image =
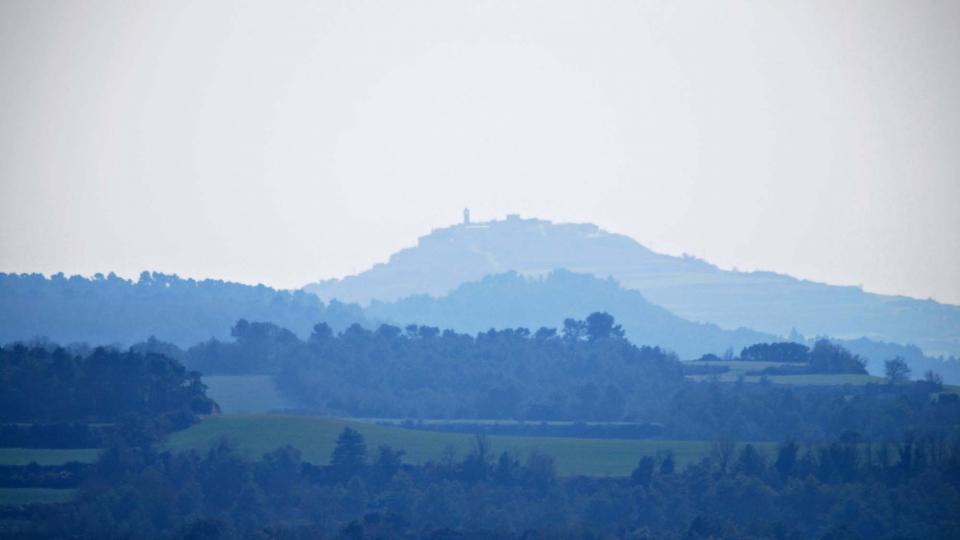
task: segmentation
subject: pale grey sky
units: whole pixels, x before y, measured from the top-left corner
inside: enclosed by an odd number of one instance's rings
[[[691,253],[728,268],[773,270],[822,281],[960,304],[960,1],[687,2],[510,1],[362,2],[0,1],[0,6],[0,271],[137,274],[145,269],[290,287],[363,270],[436,227],[456,222],[464,205],[480,220],[515,212],[557,221],[590,221],[666,253]]]

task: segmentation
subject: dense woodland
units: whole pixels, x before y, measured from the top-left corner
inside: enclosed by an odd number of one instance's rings
[[[121,352],[108,348],[98,348],[83,356],[75,355],[61,348],[14,346],[0,348],[0,421],[10,423],[116,423],[130,417],[162,420],[173,428],[189,426],[200,415],[216,412],[216,404],[207,397],[198,372],[188,370],[176,360],[153,353]],[[66,430],[67,438],[75,434]]]
[[[512,419],[531,421],[574,421],[627,422],[654,425],[661,436],[699,439],[725,436],[746,439],[778,440],[789,437],[805,440],[825,440],[853,430],[872,440],[899,437],[906,428],[948,429],[960,415],[960,407],[951,393],[940,395],[940,383],[936,380],[913,383],[792,387],[763,382],[756,384],[728,384],[709,380],[695,382],[684,377],[685,366],[673,355],[660,349],[632,345],[612,316],[598,312],[582,320],[568,319],[560,331],[550,328],[493,330],[472,336],[432,327],[410,325],[403,329],[385,324],[373,332],[356,325],[336,334],[326,324],[318,324],[307,341],[274,324],[242,321],[233,326],[234,341],[209,340],[186,351],[155,341],[139,344],[134,348],[176,355],[192,369],[205,373],[274,374],[280,389],[307,413],[379,418]],[[863,373],[863,359],[823,339],[811,348],[794,344],[764,344],[743,349],[741,356],[768,360],[787,350],[800,372],[834,373]]]
[[[468,456],[450,456],[421,466],[402,465],[402,452],[383,446],[368,450],[361,435],[348,429],[342,433],[328,465],[304,463],[295,448],[283,447],[251,462],[224,440],[206,452],[162,453],[149,446],[113,445],[89,471],[77,502],[55,508],[39,506],[21,508],[18,515],[31,520],[17,535],[23,538],[347,538],[489,538],[804,539],[951,539],[960,536],[960,443],[935,435],[915,436],[883,445],[865,445],[849,437],[806,449],[790,441],[781,444],[775,456],[766,457],[751,446],[718,441],[709,457],[680,470],[670,454],[640,458],[630,478],[557,477],[552,457],[544,455],[491,454],[482,436]]]

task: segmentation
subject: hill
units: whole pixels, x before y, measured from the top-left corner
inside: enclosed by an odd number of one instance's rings
[[[0,274],[0,343],[42,337],[61,343],[85,342],[96,345],[119,343],[129,345],[154,336],[181,346],[188,346],[214,337],[226,339],[233,324],[242,318],[273,321],[306,336],[317,321],[324,321],[338,330],[363,319],[359,307],[333,302],[325,304],[312,295],[297,291],[280,291],[262,285],[252,286],[215,280],[182,279],[175,275],[143,272],[137,282],[112,275],[89,278],[59,274],[47,278],[39,274]]]
[[[612,314],[622,326],[631,341],[640,345],[660,346],[676,352],[681,358],[692,359],[708,353],[721,354],[731,347],[736,355],[743,347],[762,342],[783,341],[780,337],[747,329],[725,330],[715,325],[688,321],[649,301],[639,291],[622,288],[613,278],[599,279],[593,275],[556,270],[542,276],[523,276],[515,272],[487,276],[478,281],[462,284],[444,296],[417,295],[391,302],[372,301],[364,312],[372,319],[406,323],[410,322],[447,327],[474,334],[488,329],[524,327],[534,330],[540,327],[559,327],[566,314],[602,311]],[[867,368],[875,377],[884,375],[884,361],[899,356],[909,363],[917,379],[930,369],[940,374],[950,383],[960,382],[960,361],[947,362],[925,356],[919,347],[886,343],[868,339],[840,340],[830,339],[868,360]],[[816,339],[806,339],[793,333],[790,339],[812,346]]]
[[[960,355],[960,306],[941,304],[934,301],[868,293],[860,289],[812,282],[770,272],[741,272],[724,270],[697,258],[657,254],[627,236],[607,232],[591,224],[556,224],[549,221],[511,216],[504,220],[453,226],[436,230],[419,239],[416,246],[394,253],[388,261],[354,276],[307,285],[304,289],[325,298],[366,304],[373,300],[390,301],[418,294],[445,295],[463,283],[480,280],[486,275],[514,271],[524,274],[545,274],[559,268],[616,279],[624,287],[640,291],[646,299],[687,320],[712,323],[726,329],[747,328],[774,335],[786,335],[794,329],[807,336],[826,335],[846,339],[866,337],[876,341],[917,344],[929,355]]]
[[[418,295],[387,303],[374,301],[366,309],[368,316],[378,319],[441,326],[473,334],[493,328],[513,328],[522,327],[534,330],[540,327],[561,327],[564,319],[571,314],[606,312],[614,316],[632,342],[640,345],[661,346],[676,352],[683,358],[694,358],[706,353],[721,353],[729,347],[737,350],[755,343],[775,340],[774,336],[746,329],[724,330],[715,325],[689,322],[646,300],[640,291],[624,289],[612,279],[599,279],[591,275],[556,270],[539,277],[525,277],[513,272],[487,276],[479,281],[462,284],[445,296],[437,298],[426,295]]]

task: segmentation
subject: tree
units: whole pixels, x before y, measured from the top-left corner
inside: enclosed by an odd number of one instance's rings
[[[346,426],[338,437],[331,461],[331,467],[336,477],[341,480],[345,480],[354,476],[364,467],[366,458],[366,445],[363,436],[355,430]]]
[[[532,451],[527,457],[526,466],[526,479],[530,486],[542,492],[547,490],[556,480],[556,466],[553,456],[540,453],[536,451]]]
[[[372,465],[372,471],[374,479],[381,484],[388,483],[400,469],[402,464],[402,458],[406,451],[400,450],[395,450],[387,445],[379,445],[378,450],[377,457]]]
[[[384,338],[388,340],[392,340],[396,339],[401,335],[403,331],[398,327],[391,325],[383,324],[377,329],[376,333],[378,336]]]
[[[655,461],[653,457],[649,456],[645,456],[640,459],[637,466],[631,473],[631,482],[636,485],[641,485],[645,487],[649,486],[654,474],[655,466]]]
[[[583,339],[586,335],[586,324],[584,321],[568,318],[563,321],[563,327],[562,331],[564,339],[575,342]]]
[[[809,349],[805,346],[801,344],[789,342],[782,342],[780,343],[760,343],[744,348],[741,352],[740,359],[744,361],[781,362],[806,363],[809,359]]]
[[[489,442],[485,435],[477,433],[474,440],[474,450],[464,460],[462,464],[462,478],[467,482],[472,484],[486,479],[489,471]]]
[[[534,333],[534,338],[539,341],[544,341],[553,338],[557,335],[557,330],[554,328],[541,327]]]
[[[520,469],[520,465],[516,455],[503,451],[500,456],[493,472],[493,479],[498,485],[505,486],[512,484],[517,479]]]
[[[758,476],[762,475],[766,468],[766,462],[764,458],[756,449],[752,444],[746,444],[741,451],[738,459],[736,463],[735,470],[749,476]]]
[[[624,334],[622,327],[619,325],[614,325],[614,317],[606,312],[594,312],[587,317],[586,324],[586,333],[588,341],[595,341],[600,339],[617,338],[623,338]]]
[[[885,373],[888,380],[891,384],[895,383],[908,381],[911,374],[911,369],[903,358],[899,356],[885,362]]]
[[[866,374],[866,360],[857,355],[851,353],[842,346],[836,345],[825,339],[821,339],[815,343],[814,347],[809,356],[810,365],[815,373],[851,373]]]
[[[797,466],[799,450],[799,446],[794,441],[789,441],[779,446],[777,458],[775,464],[775,468],[782,478],[787,478],[793,474]]]
[[[323,322],[315,324],[308,342],[318,344],[325,343],[333,338],[333,332],[330,326]]]
[[[711,458],[715,460],[719,466],[722,472],[726,472],[731,459],[735,451],[736,447],[736,442],[727,437],[722,437],[711,444]]]
[[[939,388],[943,386],[943,377],[939,374],[931,370],[927,370],[924,375],[924,382],[934,386],[934,387]]]
[[[673,450],[667,450],[665,451],[658,451],[658,458],[660,462],[659,471],[661,475],[670,475],[674,473],[676,469],[676,464]]]

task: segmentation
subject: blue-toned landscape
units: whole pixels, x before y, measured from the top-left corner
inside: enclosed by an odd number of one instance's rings
[[[247,1],[0,1],[0,539],[329,540],[945,540],[960,538],[960,109],[960,4],[922,0],[774,1],[339,2],[328,0]]]

